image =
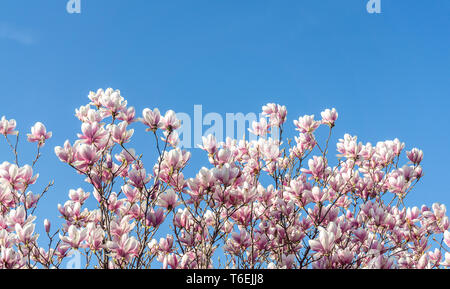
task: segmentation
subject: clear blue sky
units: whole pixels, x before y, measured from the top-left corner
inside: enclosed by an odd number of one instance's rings
[[[450,94],[450,0],[382,0],[382,14],[367,14],[365,0],[282,0],[151,0],[82,0],[82,14],[67,14],[65,0],[30,1],[26,0],[1,0],[0,6],[0,115],[16,119],[23,135],[37,121],[43,121],[54,136],[43,149],[44,156],[38,166],[40,181],[34,189],[37,193],[45,182],[54,179],[56,183],[43,202],[44,207],[37,214],[57,215],[56,204],[65,202],[69,188],[88,187],[80,182],[80,177],[64,164],[59,162],[53,152],[53,148],[68,139],[73,142],[81,124],[74,116],[74,109],[88,102],[87,95],[90,90],[109,87],[120,89],[129,102],[140,113],[144,107],[167,109],[193,114],[193,104],[202,104],[204,113],[259,112],[261,106],[268,102],[284,104],[288,109],[288,128],[294,133],[293,119],[305,114],[319,115],[323,109],[335,107],[340,114],[334,136],[334,142],[346,133],[358,135],[362,142],[375,142],[397,137],[406,144],[406,148],[418,147],[424,150],[424,178],[409,197],[408,205],[431,205],[434,201],[450,205],[450,191],[448,187],[450,156],[449,118]],[[201,159],[191,164],[190,176],[206,162],[206,157],[198,150],[193,150],[193,157]],[[145,141],[152,139],[139,131],[135,147],[144,153],[150,150]],[[35,147],[21,140],[22,162],[30,159]],[[0,160],[13,160],[3,140],[0,144]]]

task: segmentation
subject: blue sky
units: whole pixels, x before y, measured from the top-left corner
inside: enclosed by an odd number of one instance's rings
[[[450,196],[448,187],[450,155],[449,118],[450,94],[450,0],[425,1],[381,0],[382,14],[369,14],[366,10],[366,0],[309,0],[186,0],[154,1],[82,0],[82,14],[67,14],[65,0],[30,1],[26,0],[1,0],[0,9],[0,115],[16,119],[23,135],[37,121],[43,122],[54,136],[43,149],[43,156],[37,168],[41,180],[34,189],[37,193],[50,179],[55,179],[55,185],[43,202],[42,212],[57,216],[56,204],[66,201],[68,189],[81,187],[80,177],[56,158],[52,149],[67,139],[74,141],[81,124],[74,116],[74,109],[88,102],[87,95],[90,90],[111,87],[122,90],[122,94],[139,113],[146,107],[193,114],[193,104],[202,104],[204,113],[259,112],[262,105],[272,101],[288,107],[288,130],[294,132],[293,120],[304,114],[319,114],[326,108],[336,107],[340,116],[333,137],[334,142],[346,133],[357,135],[362,142],[375,142],[397,137],[406,144],[406,148],[419,147],[424,151],[424,177],[409,197],[408,205],[431,205],[434,201],[450,205]],[[150,138],[142,132],[136,132],[136,146],[141,152],[150,154]],[[191,177],[206,161],[204,154],[196,149],[191,151],[197,160],[190,166]],[[21,140],[22,161],[31,160],[35,147]],[[13,161],[12,156],[3,141],[0,145],[0,160]]]

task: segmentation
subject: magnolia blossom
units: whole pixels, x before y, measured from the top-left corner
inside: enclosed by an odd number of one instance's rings
[[[157,205],[165,208],[169,209],[169,210],[174,208],[181,203],[178,202],[178,197],[176,193],[173,189],[169,189],[169,190],[162,194],[160,194],[157,203]]]
[[[109,250],[111,250],[116,258],[122,259],[126,261],[128,260],[137,254],[139,249],[139,244],[135,238],[134,237],[130,237],[126,234],[125,234],[120,237],[120,239],[113,241],[108,241],[106,245]]]
[[[87,236],[87,232],[86,229],[77,229],[76,226],[72,225],[68,228],[68,236],[63,236],[60,234],[59,236],[61,240],[71,246],[72,248],[77,249],[81,247],[81,243],[86,240]]]
[[[143,115],[142,122],[149,127],[147,130],[155,131],[162,126],[160,111],[156,108],[153,111],[147,108],[143,110],[142,115]]]
[[[52,132],[47,132],[45,125],[40,122],[38,122],[32,127],[31,128],[31,134],[27,134],[28,140],[30,142],[38,142],[38,146],[43,146],[46,140],[52,137]]]
[[[265,115],[269,116],[270,124],[270,126],[274,127],[278,127],[282,125],[286,120],[287,115],[287,111],[286,107],[278,104],[272,103],[270,103],[262,107],[263,115]]]
[[[16,232],[18,237],[21,242],[26,243],[30,242],[33,239],[31,238],[37,239],[38,236],[36,235],[33,236],[34,231],[35,227],[35,224],[31,223],[26,224],[23,228],[20,224],[16,223],[15,228]]]
[[[415,164],[420,164],[423,158],[423,153],[420,149],[414,148],[412,150],[407,152],[407,156],[410,161]]]
[[[27,165],[19,168],[16,164],[12,164],[8,162],[3,162],[0,166],[0,181],[9,184],[12,188],[17,190],[22,191],[30,185],[34,184],[38,178],[40,174],[33,175],[33,170],[31,166]]]
[[[298,120],[294,120],[294,124],[300,132],[305,133],[311,133],[313,132],[319,127],[320,123],[320,122],[314,120],[314,115],[306,115],[302,117],[301,116]]]
[[[330,109],[327,109],[322,112],[321,111],[322,121],[323,123],[328,125],[331,127],[333,127],[338,117],[338,114],[335,108]]]
[[[264,118],[260,118],[262,119],[258,122],[253,122],[252,125],[252,129],[249,129],[250,132],[258,136],[265,136],[267,133],[269,128],[269,124],[268,124],[266,119]]]
[[[309,240],[309,243],[313,251],[316,251],[324,254],[331,251],[336,237],[334,233],[333,232],[329,232],[324,228],[322,227],[318,227],[319,231],[320,231],[318,240]]]
[[[199,147],[207,152],[209,153],[207,154],[213,155],[217,152],[218,148],[218,144],[214,135],[211,134],[206,137],[202,137],[202,139],[203,145],[199,145]]]
[[[445,204],[436,203],[420,206],[405,206],[405,199],[423,177],[423,152],[417,148],[405,151],[406,144],[397,139],[368,143],[354,135],[343,134],[333,150],[331,142],[339,113],[334,108],[321,111],[322,120],[315,120],[313,115],[305,115],[288,124],[286,106],[270,102],[262,107],[262,119],[252,124],[250,131],[260,137],[254,140],[228,138],[222,142],[211,135],[203,136],[199,152],[203,151],[205,164],[197,171],[191,166],[196,155],[177,146],[180,140],[176,131],[182,124],[171,109],[162,116],[157,108],[143,108],[142,118],[136,118],[136,109],[128,105],[120,91],[109,88],[88,93],[88,103],[75,110],[75,116],[81,123],[81,133],[71,135],[77,138],[54,148],[56,156],[79,176],[82,183],[74,188],[67,188],[66,201],[53,207],[60,217],[60,222],[50,221],[51,212],[39,210],[40,198],[51,189],[52,182],[38,193],[36,166],[41,152],[27,164],[19,163],[15,146],[11,145],[15,161],[0,163],[0,268],[62,268],[72,252],[77,251],[84,256],[82,266],[89,268],[165,268],[188,269],[212,268],[218,264],[226,268],[276,268],[283,269],[310,268],[415,268],[422,269],[450,267],[450,226]],[[51,135],[42,124],[37,123],[27,138],[41,147]],[[15,134],[15,120],[0,120],[0,133],[6,135]],[[136,128],[151,135],[144,146],[132,142]],[[272,128],[281,133],[276,139],[265,137]],[[49,218],[39,225],[35,213]],[[44,236],[38,236],[39,229],[45,231]],[[321,129],[329,137],[323,140]],[[226,256],[218,262],[217,256]]]
[[[3,117],[0,120],[0,133],[6,136],[7,135],[13,135],[17,134],[17,131],[15,131],[16,126],[16,122],[14,119],[8,120],[7,120],[5,116],[1,116]]]
[[[110,114],[114,117],[120,112],[124,110],[126,107],[127,103],[121,95],[120,91],[118,90],[114,90],[109,88],[100,94],[98,98],[98,102],[103,106],[107,115],[111,115]]]
[[[134,132],[134,129],[127,130],[128,123],[126,122],[121,122],[120,124],[116,125],[112,125],[110,128],[111,134],[113,141],[122,144],[129,142],[129,141],[132,136]]]
[[[172,131],[176,130],[177,129],[181,126],[181,121],[176,118],[176,115],[174,111],[172,110],[168,110],[165,115],[161,120],[161,127],[163,130]]]

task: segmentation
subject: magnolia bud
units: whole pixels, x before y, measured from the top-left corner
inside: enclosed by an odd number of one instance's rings
[[[50,231],[51,224],[49,220],[47,219],[44,220],[44,225],[46,233],[49,233]]]

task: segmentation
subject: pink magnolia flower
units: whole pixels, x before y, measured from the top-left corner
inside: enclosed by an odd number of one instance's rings
[[[138,189],[127,184],[121,187],[121,188],[127,198],[130,203],[134,203],[138,201],[140,197],[140,194]]]
[[[87,144],[95,144],[103,147],[106,144],[108,135],[106,130],[104,129],[102,125],[96,122],[92,122],[94,123],[83,123],[81,127],[82,133],[83,134],[78,134],[78,138]]]
[[[88,95],[88,97],[91,101],[91,103],[89,103],[98,107],[102,106],[101,105],[100,100],[101,95],[104,94],[104,90],[102,89],[98,89],[97,92],[90,91]]]
[[[117,193],[112,191],[108,198],[107,207],[111,212],[118,213],[121,208],[122,210],[122,206],[124,202],[124,199],[118,199]]]
[[[158,208],[155,212],[154,208],[150,209],[147,215],[146,221],[146,225],[148,226],[157,227],[163,223],[165,218],[164,211],[162,208]]]
[[[250,234],[248,234],[248,233],[245,229],[241,228],[239,233],[235,232],[232,233],[232,240],[241,247],[245,249],[249,247],[251,244]]]
[[[7,183],[10,184],[13,189],[21,189],[23,188],[23,184],[22,177],[20,172],[20,168],[15,164],[9,164],[11,163],[4,161],[0,166],[0,180],[2,180]]]
[[[270,115],[276,113],[278,109],[276,104],[274,103],[270,103],[266,104],[266,105],[262,107],[263,114],[266,115]]]
[[[166,254],[170,253],[172,252],[172,248],[174,241],[174,239],[172,235],[167,234],[166,238],[161,238],[159,244],[159,249]]]
[[[339,139],[339,143],[337,145],[337,150],[341,154],[337,156],[343,156],[349,159],[357,159],[360,154],[362,150],[362,143],[357,143],[357,136],[353,137],[348,134],[345,134],[343,139]]]
[[[39,147],[44,145],[44,144],[47,139],[51,138],[52,134],[52,132],[47,132],[46,127],[41,122],[37,122],[31,129],[31,134],[27,134],[29,143],[30,142],[38,142]]]
[[[15,195],[10,186],[6,185],[1,185],[0,183],[0,203],[6,208],[11,208],[15,206],[16,204],[15,199]],[[0,228],[2,228],[1,224],[0,223]]]
[[[338,117],[338,114],[335,108],[330,109],[327,109],[322,112],[321,113],[322,119],[322,123],[329,125],[331,127],[333,127]]]
[[[314,239],[315,240],[310,240],[308,241],[311,248],[314,251],[325,254],[331,250],[334,244],[335,238],[335,234],[331,232],[327,232],[326,228],[320,227],[319,228],[319,236],[318,240]]]
[[[264,137],[267,133],[269,128],[269,124],[267,122],[266,118],[261,118],[259,122],[254,121],[252,124],[252,129],[248,128],[249,132],[255,135]]]
[[[88,233],[87,242],[89,246],[89,248],[95,252],[104,248],[104,241],[105,233],[101,227],[96,227],[93,223],[89,223],[87,227]]]
[[[135,118],[135,109],[134,107],[130,107],[128,108],[124,108],[119,114],[117,118],[120,120],[127,122],[129,124],[133,123],[134,122],[138,120],[136,119]]]
[[[287,114],[287,110],[286,106],[277,105],[278,112],[275,118],[271,117],[270,122],[271,120],[271,126],[279,126],[283,124],[286,120]]]
[[[165,142],[170,146],[175,148],[176,147],[179,145],[180,141],[179,136],[177,131],[165,130],[163,133],[164,137],[161,137],[161,140]]]
[[[114,90],[110,88],[108,88],[104,93],[99,96],[98,100],[102,106],[106,108],[108,110],[107,113],[112,115],[115,116],[126,108],[127,103],[121,95],[119,90]]]
[[[232,153],[230,149],[228,148],[220,148],[215,156],[217,161],[220,165],[228,163],[231,161]]]
[[[99,153],[95,147],[96,146],[85,144],[80,144],[76,149],[76,157],[77,159],[76,164],[84,168],[85,167],[91,165],[97,161],[100,157]]]
[[[176,114],[175,113],[173,110],[168,110],[165,115],[161,120],[161,127],[163,130],[172,131],[177,130],[181,125],[181,121],[176,118]]]
[[[295,136],[294,138],[297,145],[290,149],[290,153],[294,156],[298,158],[301,158],[308,150],[312,150],[315,146],[316,145],[316,141],[313,135],[308,133],[306,134],[301,133],[299,137]]]
[[[39,176],[39,174],[35,174],[37,175],[33,176],[33,170],[31,166],[27,165],[25,165],[19,169],[19,173],[20,177],[24,183],[24,184],[29,185],[34,184]]]
[[[131,230],[135,227],[135,223],[130,223],[131,218],[130,216],[126,216],[119,220],[113,220],[110,225],[111,227],[111,233],[117,237],[121,237],[123,234],[127,234],[131,232]]]
[[[61,259],[63,259],[68,256],[70,256],[69,251],[70,253],[71,247],[71,246],[65,243],[62,242],[57,245],[54,252],[57,257]]]
[[[445,244],[449,247],[450,247],[450,233],[447,229],[444,233],[443,239]]]
[[[168,167],[174,169],[172,170],[176,170],[182,167],[184,162],[181,150],[179,149],[172,149],[174,150],[170,150],[165,156],[164,161],[167,162]]]
[[[409,160],[413,163],[417,165],[420,164],[423,158],[423,154],[422,150],[416,149],[418,148],[413,148],[411,151],[407,151],[407,156]]]
[[[133,237],[129,237],[128,234],[124,234],[118,239],[113,241],[109,241],[106,243],[106,247],[113,252],[113,256],[118,259],[122,259],[126,261],[127,262],[133,257],[137,255],[139,251],[139,242]]]
[[[444,204],[434,203],[433,202],[432,209],[435,216],[438,220],[444,218],[446,213],[446,206]]]
[[[16,135],[18,132],[14,130],[16,127],[16,122],[14,119],[8,120],[3,116],[0,121],[0,133],[6,136],[7,135]]]
[[[68,229],[68,236],[64,236],[60,234],[59,233],[59,238],[64,242],[71,246],[72,248],[77,249],[81,247],[82,247],[82,242],[85,241],[88,235],[86,229],[77,229],[74,225],[70,225]]]
[[[136,157],[136,153],[134,149],[133,148],[129,148],[125,150],[122,150],[120,154],[116,154],[115,157],[116,160],[122,163],[132,164],[137,158]]]
[[[86,104],[88,105],[82,106],[78,109],[75,110],[75,115],[79,120],[83,122],[87,122],[88,120],[87,116],[90,110],[91,111],[96,111],[91,109],[91,105],[90,104]]]
[[[109,128],[111,132],[112,140],[117,143],[121,144],[128,143],[134,132],[134,129],[127,130],[127,127],[128,123],[126,122],[121,122],[121,123],[117,125],[113,125]]]
[[[0,268],[11,269],[15,269],[22,268],[25,264],[25,258],[18,252],[16,252],[13,248],[9,248],[2,246],[1,245],[0,250]]]
[[[400,155],[401,152],[405,146],[405,143],[400,142],[399,139],[396,138],[392,141],[386,141],[387,144],[391,147],[396,156]]]
[[[128,174],[129,180],[129,184],[135,187],[140,189],[144,187],[151,179],[151,175],[147,175],[146,171],[144,168],[140,169],[137,169],[133,168]]]
[[[26,224],[22,227],[19,223],[16,223],[15,228],[17,234],[20,241],[26,244],[37,239],[38,235],[32,236],[34,232],[35,226],[35,224],[31,223]]]
[[[317,203],[322,202],[323,202],[328,198],[328,194],[324,191],[319,188],[319,187],[316,186],[312,188],[311,193],[310,195],[313,201]]]
[[[293,254],[288,254],[290,255],[283,254],[281,257],[281,261],[279,265],[280,267],[285,269],[289,269],[293,268],[293,267],[295,263],[295,255]]]
[[[25,205],[27,209],[34,208],[37,204],[40,198],[40,196],[36,194],[32,194],[34,193],[30,191],[25,194],[22,194],[20,197],[20,201]]]
[[[271,138],[270,137],[267,141],[262,144],[261,153],[262,151],[265,160],[272,162],[276,162],[280,155],[280,144],[276,141],[275,141]]]
[[[90,193],[89,192],[85,192],[82,188],[78,188],[77,190],[71,189],[69,191],[69,197],[72,201],[77,202],[78,202],[81,204],[83,204],[90,195]]]
[[[24,207],[22,206],[21,206],[16,209],[12,209],[9,213],[7,220],[8,225],[10,226],[14,226],[17,224],[24,225],[24,224],[26,220],[26,211]]]
[[[79,202],[67,201],[64,205],[58,204],[57,208],[60,213],[64,218],[68,220],[77,219],[81,219],[83,216],[81,209],[81,205]]]
[[[445,252],[445,257],[444,262],[443,262],[440,264],[446,267],[450,267],[450,254],[449,252]]]
[[[428,252],[429,257],[430,261],[431,262],[435,264],[437,266],[439,266],[439,264],[442,258],[442,254],[440,250],[436,248],[434,249],[436,250]]]
[[[372,269],[390,269],[393,267],[393,263],[394,261],[392,257],[390,258],[382,255],[378,255],[378,256],[370,260],[367,266],[367,268]]]
[[[216,153],[218,149],[218,145],[215,136],[212,134],[210,134],[206,137],[202,137],[202,139],[203,145],[199,145],[199,148],[208,152],[209,155],[212,155]]]
[[[168,265],[173,269],[177,269],[179,265],[179,261],[180,261],[176,254],[168,254],[165,258],[163,264],[164,264],[163,267]]]
[[[220,168],[215,167],[212,171],[213,176],[221,183],[226,186],[230,185],[239,175],[240,173],[239,169],[235,167],[231,167],[227,162],[225,165]]]
[[[301,116],[298,120],[294,120],[294,125],[298,128],[296,129],[302,133],[311,133],[315,131],[320,125],[320,122],[314,120],[314,115],[306,115],[302,117]]]
[[[419,221],[420,211],[421,210],[417,207],[412,207],[414,208],[408,208],[406,212],[406,219],[410,222],[414,223],[418,221]]]
[[[169,210],[173,209],[174,208],[180,204],[180,202],[178,202],[178,196],[174,190],[170,188],[166,191],[166,192],[159,195],[156,205],[166,208]]]
[[[313,158],[309,160],[308,159],[308,163],[309,169],[302,169],[303,172],[307,174],[311,174],[314,178],[319,178],[323,177],[326,172],[327,165],[326,167],[326,161],[323,157],[319,156],[313,156]]]
[[[395,193],[400,194],[404,193],[408,187],[408,184],[405,179],[403,175],[399,175],[397,176],[393,176],[389,177],[388,181],[390,190]]]
[[[54,151],[57,156],[62,162],[69,163],[69,164],[73,162],[75,157],[75,154],[73,149],[69,141],[67,139],[64,144],[64,147],[56,146],[54,149]]]
[[[145,108],[142,113],[143,117],[142,122],[150,128],[146,129],[148,131],[156,131],[157,129],[162,127],[162,125],[160,112],[157,107],[152,111],[151,109]]]
[[[262,107],[263,115],[269,116],[270,122],[270,126],[274,127],[278,127],[280,126],[286,121],[287,111],[286,107],[278,104],[272,103],[270,103]]]

